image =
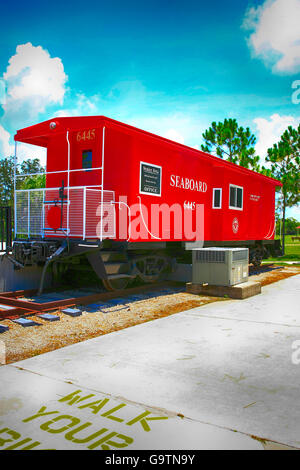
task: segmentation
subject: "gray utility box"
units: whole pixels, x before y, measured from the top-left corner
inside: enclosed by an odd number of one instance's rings
[[[249,258],[248,248],[229,248],[214,247],[210,248],[197,249],[193,250],[192,281],[195,284],[206,284],[220,286],[231,286],[248,281],[248,275],[249,271],[248,266],[248,256]]]

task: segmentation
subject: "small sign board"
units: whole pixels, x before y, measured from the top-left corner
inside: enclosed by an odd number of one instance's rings
[[[162,167],[152,164],[147,163],[140,161],[140,194],[153,195],[157,196],[161,196],[161,185],[162,171]]]

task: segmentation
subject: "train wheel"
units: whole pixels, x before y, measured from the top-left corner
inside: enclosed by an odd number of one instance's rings
[[[256,268],[260,267],[263,257],[263,253],[261,249],[253,249],[255,250],[251,250],[250,255],[250,263]]]
[[[117,279],[112,279],[114,278],[108,279],[102,279],[102,282],[105,289],[109,291],[113,291],[125,289],[128,285],[129,283],[132,279],[131,275],[130,277],[124,277]]]
[[[158,281],[162,273],[166,267],[169,263],[168,258],[164,256],[154,255],[145,256],[138,258],[135,262],[135,267],[138,275],[141,280],[145,282],[153,282]]]

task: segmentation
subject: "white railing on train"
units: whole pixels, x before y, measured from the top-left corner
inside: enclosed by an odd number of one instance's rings
[[[98,239],[102,241],[105,238],[115,238],[116,234],[115,195],[113,191],[96,189],[91,187],[81,186],[75,186],[64,189],[69,193],[69,200],[63,206],[63,222],[67,221],[66,226],[55,231],[47,225],[47,213],[56,200],[56,206],[61,207],[61,202],[58,196],[59,188],[45,188],[22,190],[16,190],[15,195],[15,230],[16,236],[21,235],[27,235],[28,238],[35,237],[44,237],[53,234],[58,237],[74,237],[84,239]]]
[[[101,170],[101,185],[89,185],[89,188],[100,188],[101,200],[101,237],[103,233],[103,225],[102,227],[103,219],[104,183],[104,168],[105,146],[105,125],[102,130],[102,140],[101,163],[101,167],[91,168],[84,168],[70,169],[71,157],[71,147],[69,137],[69,129],[66,133],[66,137],[68,148],[68,153],[67,158],[68,162],[68,166],[65,170],[61,170],[46,172],[41,172],[25,174],[17,174],[17,167],[18,163],[17,154],[17,141],[15,141],[14,169],[14,191],[15,195],[14,204],[15,235],[17,237],[17,199],[16,195],[17,193],[16,186],[17,178],[24,177],[30,177],[34,176],[43,175],[58,174],[67,173],[67,199],[69,199],[70,183],[70,173],[76,172],[97,171]],[[67,205],[67,225],[69,225],[69,205]],[[30,217],[28,220],[28,233],[30,233]],[[30,213],[30,207],[29,210]]]

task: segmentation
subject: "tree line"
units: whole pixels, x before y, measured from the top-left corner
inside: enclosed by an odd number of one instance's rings
[[[260,157],[256,155],[255,149],[256,137],[251,132],[248,126],[246,129],[238,125],[236,119],[225,119],[224,122],[213,122],[210,128],[203,133],[204,144],[201,146],[202,150],[216,155],[221,158],[244,167],[274,178],[280,180],[283,185],[280,191],[282,196],[280,200],[282,208],[282,249],[284,254],[285,244],[286,222],[286,209],[300,203],[300,124],[296,130],[291,125],[286,129],[277,143],[267,150],[266,162],[269,162],[269,168],[260,165]]]
[[[7,157],[0,160],[0,206],[13,206],[14,192],[14,158],[13,156]],[[45,175],[37,175],[35,176],[28,176],[26,177],[20,176],[16,178],[16,189],[31,189],[45,187]],[[29,159],[25,160],[16,167],[16,174],[19,175],[27,174],[44,173],[45,171],[38,158],[33,159]]]

